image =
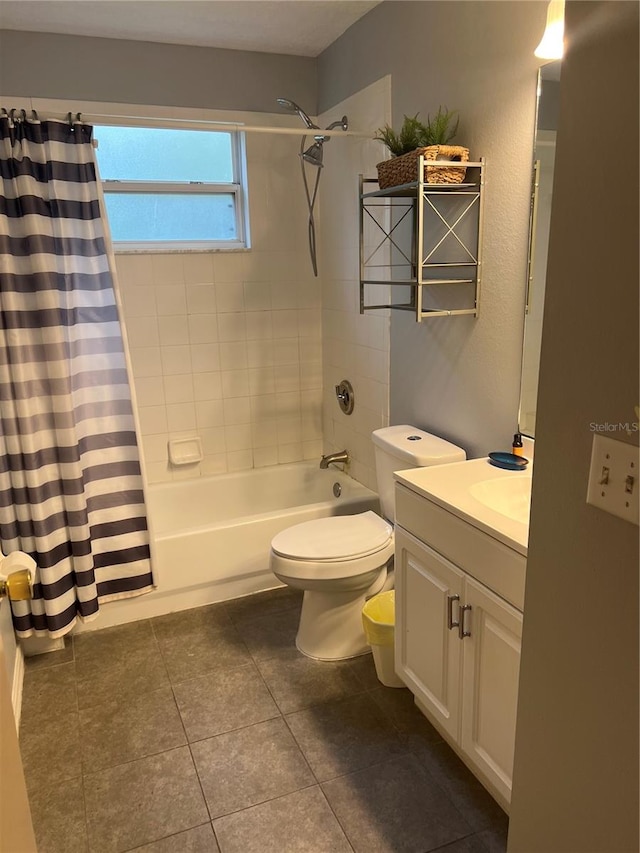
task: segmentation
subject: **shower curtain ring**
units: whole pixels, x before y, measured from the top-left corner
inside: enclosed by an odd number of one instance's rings
[[[67,119],[69,126],[70,130],[72,131],[74,130],[73,125],[73,118],[72,113],[70,110],[68,113]]]
[[[9,118],[11,124],[13,125],[16,121],[15,116],[16,108],[12,108],[10,111]]]
[[[31,121],[39,123],[40,121],[37,111],[34,109],[31,110],[32,116]]]
[[[23,107],[21,110],[22,115],[22,119],[21,120],[26,123],[27,117],[26,111]]]

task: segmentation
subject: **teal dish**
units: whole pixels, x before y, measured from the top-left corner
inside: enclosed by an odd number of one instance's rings
[[[524,470],[529,463],[529,460],[524,457],[512,453],[504,452],[490,452],[489,455],[489,463],[497,467],[509,470]]]

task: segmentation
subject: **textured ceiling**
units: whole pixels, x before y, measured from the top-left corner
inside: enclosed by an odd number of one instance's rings
[[[0,27],[11,30],[24,30],[204,46],[309,56],[316,56],[381,0],[212,0],[54,0],[0,0]]]

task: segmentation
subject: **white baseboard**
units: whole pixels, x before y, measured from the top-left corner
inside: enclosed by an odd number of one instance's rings
[[[16,726],[16,729],[19,730],[21,714],[25,666],[24,659],[24,655],[19,643],[17,644],[13,678],[11,696]]]

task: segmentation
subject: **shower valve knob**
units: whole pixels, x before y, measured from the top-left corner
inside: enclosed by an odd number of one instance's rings
[[[345,414],[349,415],[353,412],[354,406],[354,392],[351,383],[347,380],[343,380],[341,383],[335,386],[335,392],[340,408]]]

